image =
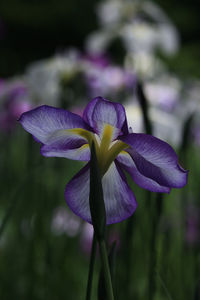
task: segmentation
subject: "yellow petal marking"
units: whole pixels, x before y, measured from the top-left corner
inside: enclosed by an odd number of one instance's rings
[[[85,144],[88,145],[89,143],[89,145],[91,148],[92,142],[93,141],[95,145],[95,147],[96,153],[98,158],[99,154],[99,146],[95,136],[94,133],[91,132],[85,129],[79,128],[76,128],[72,129],[68,129],[64,131],[68,132],[72,134],[75,134],[80,136],[87,140],[88,143],[88,144]]]
[[[87,140],[88,144],[84,145],[80,148],[82,149],[85,147],[90,146],[91,148],[92,140],[94,143],[97,157],[101,171],[102,176],[106,173],[111,164],[120,152],[124,152],[123,150],[129,147],[128,145],[121,141],[117,141],[112,145],[111,145],[113,134],[115,128],[109,124],[105,124],[104,127],[100,144],[98,143],[94,133],[91,132],[87,130],[80,128],[71,129],[67,129],[66,132],[79,135],[80,136]]]
[[[105,174],[108,169],[109,168],[111,164],[117,156],[119,153],[124,152],[126,151],[122,151],[130,146],[125,143],[121,141],[117,141],[109,150],[107,154],[106,163],[104,167],[103,174]]]

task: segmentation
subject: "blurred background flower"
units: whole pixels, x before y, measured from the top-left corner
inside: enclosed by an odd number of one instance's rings
[[[0,82],[0,109],[1,107],[0,114],[0,128],[2,131],[9,132],[16,127],[16,121],[20,116],[23,112],[30,110],[33,106],[30,98],[28,89],[23,79],[19,78],[15,78],[13,79],[8,81],[2,80]]]
[[[189,204],[186,210],[186,222],[185,235],[185,239],[188,245],[191,246],[199,245],[200,241],[200,212],[199,207],[193,204]]]
[[[80,229],[80,220],[73,214],[66,209],[66,207],[60,207],[56,208],[53,214],[52,223],[51,228],[53,233],[57,235],[66,234],[71,237],[76,236],[78,233]]]

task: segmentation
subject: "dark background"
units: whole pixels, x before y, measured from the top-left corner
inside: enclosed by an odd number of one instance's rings
[[[92,31],[98,28],[98,23],[95,12],[95,5],[101,1],[99,0],[30,0],[0,0],[0,7],[0,77],[6,77],[23,72],[27,64],[38,59],[45,58],[66,47],[73,46],[83,49],[85,37]],[[199,58],[200,42],[199,29],[200,25],[199,18],[200,5],[198,0],[186,0],[180,1],[166,0],[157,0],[156,2],[161,6],[177,27],[180,33],[182,47],[177,55],[167,60],[169,67],[178,74],[189,76],[200,76],[200,65]]]

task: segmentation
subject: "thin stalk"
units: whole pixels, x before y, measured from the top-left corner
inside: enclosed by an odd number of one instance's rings
[[[150,259],[149,276],[149,300],[153,300],[155,294],[156,288],[156,278],[157,256],[156,242],[157,240],[158,229],[160,222],[162,211],[163,194],[158,193],[155,200],[156,200],[156,205],[153,205],[154,212],[155,214],[152,220],[152,228],[150,246],[150,251],[151,255]]]
[[[93,277],[94,268],[96,252],[97,241],[96,240],[95,234],[93,234],[92,248],[91,251],[89,267],[88,279],[87,286],[86,296],[86,300],[90,300],[91,298],[92,285]]]
[[[131,279],[132,265],[133,252],[133,248],[132,244],[134,227],[133,225],[135,216],[131,216],[127,221],[127,224],[125,236],[125,256],[126,272],[124,277],[125,281],[124,283],[126,286],[126,292],[125,290],[127,300],[131,299],[131,291],[132,283]]]
[[[14,211],[16,206],[17,206],[21,199],[20,196],[20,194],[23,190],[28,180],[30,180],[32,175],[36,172],[40,171],[41,170],[41,166],[36,166],[34,170],[34,168],[28,173],[26,175],[19,184],[16,188],[16,189],[12,191],[10,196],[8,199],[8,201],[9,205],[7,210],[0,225],[0,240],[10,219]]]
[[[8,222],[8,221],[10,218],[19,199],[20,198],[15,198],[13,197],[12,201],[11,201],[9,206],[7,210],[8,211],[6,211],[1,224],[0,225],[0,239],[2,235]]]
[[[169,300],[173,300],[164,282],[162,278],[158,272],[157,273],[158,279],[159,279],[163,288],[164,289],[167,296]]]
[[[142,111],[144,126],[145,128],[145,132],[148,134],[152,134],[153,130],[151,121],[149,115],[149,109],[148,100],[147,100],[143,90],[143,86],[141,82],[138,82],[136,88],[136,92],[139,102]]]
[[[106,292],[107,292],[107,296],[108,300],[114,300],[113,290],[111,278],[109,265],[108,260],[107,252],[105,242],[102,238],[100,241],[99,239],[99,245],[100,253],[102,264],[102,268],[104,276]]]

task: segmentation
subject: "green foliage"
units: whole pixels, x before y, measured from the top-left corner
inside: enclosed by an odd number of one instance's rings
[[[89,259],[89,255],[85,255],[80,244],[80,232],[74,237],[64,234],[56,235],[52,230],[52,219],[54,210],[61,205],[65,207],[64,193],[65,183],[82,167],[80,163],[64,159],[44,158],[39,155],[39,145],[29,138],[28,134],[20,130],[11,137],[0,138],[4,146],[1,150],[1,196],[0,209],[1,225],[0,230],[0,279],[1,283],[0,298],[4,300],[19,299],[49,300],[62,299],[83,299],[86,290]],[[156,218],[157,196],[142,190],[130,181],[138,202],[138,207],[135,214],[129,219],[119,224],[108,226],[108,237],[114,230],[120,237],[120,242],[117,246],[114,283],[116,300],[124,299],[126,286],[128,292],[126,299],[148,299],[149,271],[153,251],[155,251],[155,260],[156,264],[153,270],[156,291],[155,300],[176,299],[193,299],[198,280],[199,264],[199,243],[188,245],[185,238],[186,224],[186,208],[190,203],[197,204],[199,197],[199,185],[196,179],[199,173],[200,163],[198,150],[191,146],[188,150],[187,157],[193,158],[184,163],[190,171],[188,185],[182,190],[175,190],[161,199],[163,204],[161,217]],[[97,263],[95,270],[93,293],[92,299],[97,299],[98,274],[100,270]],[[152,251],[151,241],[153,225],[156,219],[156,226],[155,247]],[[70,214],[67,204],[66,209]]]

